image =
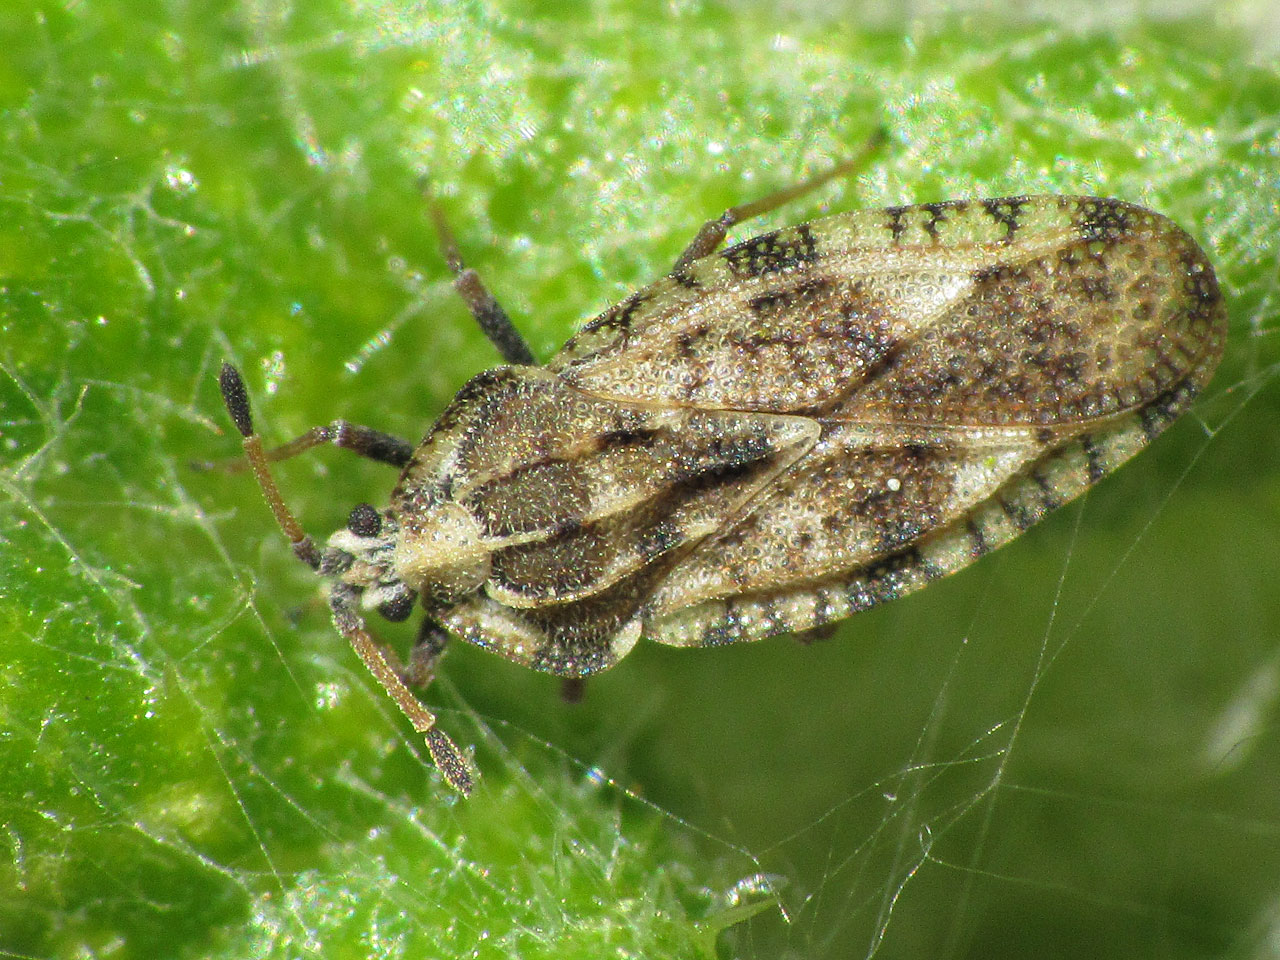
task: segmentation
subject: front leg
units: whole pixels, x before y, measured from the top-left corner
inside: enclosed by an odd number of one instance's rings
[[[416,638],[410,653],[408,665],[400,672],[406,684],[418,689],[423,689],[431,683],[434,677],[436,663],[443,652],[449,639],[449,634],[437,623],[429,617],[424,617],[419,624]]]

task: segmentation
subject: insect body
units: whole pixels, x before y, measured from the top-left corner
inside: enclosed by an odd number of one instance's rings
[[[590,321],[545,367],[534,366],[515,329],[460,259],[443,223],[437,222],[461,292],[511,363],[480,374],[464,387],[417,447],[338,422],[280,449],[278,457],[329,440],[403,467],[386,509],[361,506],[321,552],[304,537],[271,483],[238,375],[224,367],[223,390],[269,500],[299,553],[328,579],[336,623],[421,731],[448,781],[465,792],[472,786],[467,764],[403,682],[426,679],[447,634],[537,669],[576,679],[608,669],[643,636],[678,647],[715,645],[819,627],[950,574],[1012,538],[1124,462],[1185,410],[1213,373],[1225,340],[1225,313],[1211,266],[1191,237],[1164,217],[1119,200],[1045,196],[943,203],[843,214],[766,234],[713,253],[728,224],[763,207],[741,207],[707,226],[673,272]],[[403,619],[416,604],[426,615],[415,658],[407,670],[367,634],[361,610]]]

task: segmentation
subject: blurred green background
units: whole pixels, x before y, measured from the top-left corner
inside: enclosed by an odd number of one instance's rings
[[[980,8],[897,23],[874,7],[688,3],[182,3],[8,4],[0,16],[0,557],[0,957],[851,957],[1270,957],[1280,934],[1280,384],[1280,73],[1263,6],[1229,6],[1162,21],[1063,4],[1017,20]],[[1188,227],[1216,262],[1232,315],[1227,360],[1197,409],[1130,466],[999,554],[922,593],[852,619],[832,641],[805,648],[785,639],[732,649],[680,652],[644,644],[573,708],[559,702],[557,682],[455,644],[429,697],[458,743],[474,746],[483,778],[469,803],[444,789],[417,740],[330,626],[313,577],[292,559],[248,477],[192,472],[189,461],[235,455],[214,380],[224,357],[242,365],[267,437],[280,440],[338,415],[417,438],[465,379],[496,360],[454,296],[425,220],[416,180],[430,172],[467,253],[545,358],[585,319],[665,270],[704,218],[842,158],[879,123],[895,141],[865,173],[746,231],[855,207],[1027,192],[1092,192],[1146,203]],[[392,472],[326,449],[277,471],[289,501],[317,537],[341,525],[352,503],[386,497]]]

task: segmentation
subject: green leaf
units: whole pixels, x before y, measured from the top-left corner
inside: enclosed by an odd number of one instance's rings
[[[868,27],[857,5],[824,19],[751,4],[597,2],[204,4],[130,2],[5,8],[0,26],[0,366],[0,952],[25,957],[824,957],[982,953],[1186,957],[1259,954],[1275,931],[1277,704],[1280,697],[1280,473],[1276,237],[1280,235],[1280,75],[1247,36],[1195,21],[1077,24],[982,13]],[[294,560],[246,474],[191,467],[238,451],[216,390],[222,360],[242,366],[263,434],[279,441],[340,416],[416,439],[468,377],[497,361],[455,297],[424,213],[419,180],[429,175],[463,248],[544,359],[585,319],[667,269],[704,219],[846,157],[881,123],[894,141],[864,173],[737,235],[836,209],[1028,192],[1099,193],[1145,203],[1188,227],[1218,266],[1233,324],[1226,363],[1197,409],[1132,465],[995,557],[925,592],[855,618],[829,643],[679,651],[644,644],[573,707],[559,702],[556,682],[456,643],[428,697],[483,775],[466,803],[444,788],[417,739],[330,626],[312,574]],[[287,501],[318,539],[342,524],[351,505],[388,496],[391,472],[323,449],[277,470]],[[384,628],[403,649],[412,633]]]

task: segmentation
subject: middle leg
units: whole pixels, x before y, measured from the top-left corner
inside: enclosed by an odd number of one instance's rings
[[[451,230],[437,201],[428,195],[430,213],[437,233],[442,254],[454,276],[454,285],[486,337],[492,342],[506,362],[519,365],[535,365],[536,361],[530,348],[508,315],[485,285],[474,269],[467,267],[462,258]]]

